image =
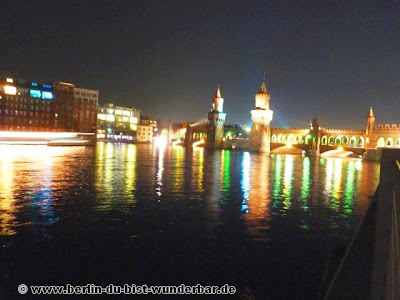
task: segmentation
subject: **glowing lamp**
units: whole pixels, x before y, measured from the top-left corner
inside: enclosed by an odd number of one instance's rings
[[[343,151],[343,147],[338,147],[337,151],[338,150],[339,151]]]
[[[162,136],[157,137],[155,141],[155,142],[157,146],[157,147],[162,148],[166,146],[168,142],[166,136],[160,135]]]

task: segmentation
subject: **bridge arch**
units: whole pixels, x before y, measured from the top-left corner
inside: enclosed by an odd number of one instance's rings
[[[328,140],[328,145],[334,145],[335,143],[335,137],[334,136],[330,136]]]
[[[327,143],[328,139],[326,135],[324,135],[323,137],[322,135],[321,142],[322,145],[327,145]]]
[[[397,138],[395,142],[395,145],[393,145],[397,148],[400,148],[400,138]]]
[[[349,139],[347,136],[343,136],[341,140],[341,145],[346,146],[348,145]]]
[[[386,140],[386,145],[385,143],[386,147],[393,147],[393,138],[392,137],[388,137]]]
[[[282,134],[279,134],[277,137],[277,141],[278,143],[282,142]]]
[[[296,142],[295,141],[295,135],[293,134],[289,134],[287,138],[287,142],[292,143]]]
[[[357,147],[363,148],[364,146],[364,138],[361,136],[360,136],[357,141]]]
[[[350,139],[349,144],[350,147],[356,147],[357,143],[357,138],[354,136],[353,135]]]
[[[335,145],[341,145],[341,137],[340,136],[336,136],[335,139]]]
[[[385,147],[385,142],[383,137],[379,137],[377,141],[377,147]]]
[[[310,142],[312,137],[309,133],[305,138],[305,144],[310,144]]]
[[[277,138],[275,134],[274,133],[271,137],[271,141],[273,142],[276,142]]]

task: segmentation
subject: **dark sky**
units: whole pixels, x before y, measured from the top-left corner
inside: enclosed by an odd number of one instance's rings
[[[271,108],[274,112],[273,127],[305,127],[313,117],[317,117],[324,126],[340,128],[364,128],[369,107],[373,106],[377,122],[387,123],[400,122],[400,3],[388,1],[252,1],[185,0],[177,1],[115,1],[8,1],[2,0],[0,4],[0,70],[27,80],[44,81],[58,80],[72,82],[81,87],[100,90],[100,103],[112,102],[119,105],[136,106],[146,115],[166,122],[170,118],[174,121],[200,120],[207,115],[217,84],[220,84],[228,123],[251,125],[250,112],[254,104],[254,94],[258,90],[265,71],[268,91],[271,95]]]

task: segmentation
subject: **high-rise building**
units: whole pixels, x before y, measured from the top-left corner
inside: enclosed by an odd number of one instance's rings
[[[126,107],[114,106],[111,102],[102,106],[98,107],[97,122],[97,139],[107,139],[120,140],[135,141],[139,123],[140,119],[140,110],[133,107]]]
[[[0,78],[0,130],[25,131],[54,131],[55,129],[54,97],[52,85],[34,82],[29,82],[13,78]]]

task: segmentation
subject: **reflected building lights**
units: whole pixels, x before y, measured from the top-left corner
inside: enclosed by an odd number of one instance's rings
[[[343,212],[345,216],[349,216],[352,212],[353,206],[354,186],[355,175],[356,167],[354,161],[350,161],[348,164],[347,169],[347,174],[345,190],[345,196],[343,208]]]
[[[174,181],[173,186],[175,191],[181,190],[183,185],[183,172],[182,163],[184,155],[184,148],[181,146],[176,146],[174,147],[173,148],[173,153],[174,169],[173,173]]]
[[[311,185],[310,181],[311,171],[311,166],[310,159],[308,156],[303,158],[303,164],[302,179],[301,194],[302,206],[301,206],[303,210],[307,211],[308,209],[308,200],[310,193],[310,185]]]
[[[293,173],[293,156],[291,155],[286,155],[285,158],[285,163],[284,180],[284,184],[283,193],[284,199],[283,203],[284,205],[283,209],[286,211],[290,210],[291,204],[291,200]]]
[[[272,204],[273,208],[277,208],[277,205],[278,199],[281,199],[281,194],[280,196],[281,190],[281,184],[282,176],[281,178],[282,168],[282,157],[281,155],[277,155],[276,157],[275,155],[275,164],[274,183],[273,196],[274,200]]]
[[[242,169],[241,188],[243,193],[242,206],[241,211],[248,213],[248,206],[247,201],[249,200],[250,186],[250,176],[251,158],[249,152],[245,152],[244,154],[243,152]]]
[[[204,165],[204,148],[200,147],[196,147],[192,149],[197,155],[197,166],[198,164],[197,173],[197,186],[200,193],[203,193],[204,191],[203,185],[204,169],[203,163]]]
[[[18,145],[0,145],[0,151],[2,154],[0,157],[0,235],[12,235],[18,233],[14,227],[18,225],[16,214],[21,208],[29,204],[33,208],[30,212],[31,221],[36,224],[43,225],[52,224],[58,220],[53,207],[53,180],[55,176],[63,177],[65,172],[62,166],[58,161],[71,152],[78,150],[75,148],[51,147],[36,145]],[[35,181],[30,181],[25,170],[34,170]],[[20,199],[22,204],[17,207],[15,205],[16,199]],[[47,236],[47,231],[42,228],[41,234]]]
[[[228,150],[222,150],[221,153],[221,169],[220,167],[221,173],[221,181],[222,179],[221,186],[222,184],[221,193],[222,193],[220,201],[223,203],[228,201],[229,199],[230,179],[230,151]]]
[[[159,149],[161,150],[158,153],[158,165],[156,179],[156,192],[158,197],[162,196],[162,190],[161,188],[163,184],[162,179],[164,167],[163,169],[163,161],[164,153],[163,149]]]
[[[125,175],[125,193],[127,197],[127,202],[133,201],[135,200],[135,196],[134,192],[136,188],[136,154],[137,148],[136,150],[136,145],[130,144],[126,144],[127,150],[126,154],[127,156],[126,160]]]
[[[325,186],[325,192],[327,204],[329,207],[329,198],[331,194],[332,188],[333,169],[333,160],[332,158],[328,158],[327,160],[326,158],[326,167]]]
[[[343,160],[339,158],[335,159],[334,173],[333,184],[333,188],[331,200],[331,208],[337,211],[339,210],[339,201],[341,197],[342,190],[341,189],[342,164]]]

